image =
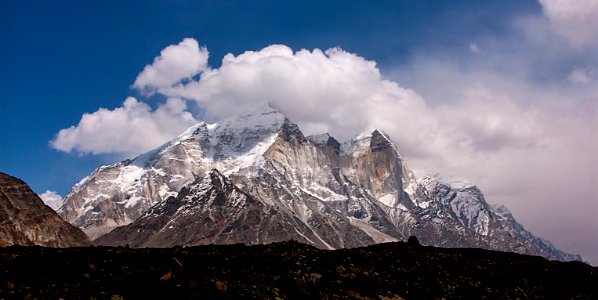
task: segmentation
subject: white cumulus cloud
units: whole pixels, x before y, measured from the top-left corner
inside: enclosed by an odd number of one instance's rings
[[[506,147],[528,147],[534,134],[534,121],[515,117],[522,111],[507,101],[498,102],[481,87],[470,89],[469,100],[465,98],[458,106],[442,107],[430,107],[418,93],[382,76],[375,62],[337,48],[322,51],[318,49],[294,51],[285,45],[272,45],[257,51],[247,51],[236,56],[228,53],[223,59],[221,66],[202,73],[198,80],[174,83],[169,87],[161,87],[157,91],[167,96],[196,100],[206,113],[205,117],[211,120],[224,118],[266,103],[270,103],[281,110],[308,134],[329,132],[343,141],[368,128],[379,128],[385,130],[399,142],[404,152],[415,156],[428,157],[437,153],[446,153],[446,148],[465,153],[476,151],[493,151]],[[502,109],[497,109],[497,105],[503,105]]]
[[[412,118],[411,114],[419,110],[425,109],[425,105],[417,93],[401,87],[394,82],[383,79],[374,62],[336,48],[330,49],[324,52],[318,49],[293,51],[285,45],[273,45],[258,51],[248,51],[237,56],[229,54],[223,58],[221,67],[204,74],[197,80],[158,89],[165,95],[196,100],[206,111],[206,118],[218,119],[248,110],[257,105],[269,103],[277,107],[301,124],[308,134],[323,131],[330,131],[344,139],[367,127],[380,126],[375,120],[380,119],[386,122],[386,118],[375,118],[374,116],[385,112],[379,111],[381,106],[394,113],[393,119]]]
[[[43,193],[38,195],[42,200],[45,204],[54,210],[58,210],[62,204],[62,197],[58,193],[54,191],[47,190]]]
[[[209,55],[208,50],[204,47],[200,48],[198,43],[195,39],[187,38],[176,45],[171,45],[165,48],[161,51],[160,56],[156,57],[151,65],[146,65],[142,72],[138,76],[133,84],[134,87],[149,94],[157,88],[169,86],[183,79],[188,79],[194,75],[206,69]]]
[[[59,131],[55,138],[50,143],[53,148],[66,152],[90,153],[95,154],[116,152],[130,154],[137,154],[154,148],[175,137],[187,128],[197,123],[194,117],[186,111],[187,105],[185,101],[177,98],[170,98],[163,104],[153,111],[150,106],[132,97],[127,97],[122,106],[112,110],[101,108],[95,112],[84,114],[77,125]]]

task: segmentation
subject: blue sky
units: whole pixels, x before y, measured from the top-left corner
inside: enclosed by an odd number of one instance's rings
[[[110,163],[117,159],[114,155],[98,156],[79,156],[61,153],[49,147],[48,143],[59,129],[75,124],[83,113],[95,111],[98,107],[113,108],[119,105],[126,96],[136,94],[130,88],[137,74],[166,45],[175,43],[186,37],[195,37],[208,46],[211,53],[210,64],[216,66],[224,54],[260,49],[271,44],[285,44],[294,49],[326,49],[337,46],[378,62],[382,70],[405,62],[415,50],[443,51],[466,46],[475,36],[491,32],[499,35],[505,32],[505,23],[514,15],[541,10],[535,1],[487,1],[483,5],[478,1],[382,1],[375,6],[368,1],[350,1],[340,4],[336,1],[316,1],[310,2],[264,1],[259,3],[242,1],[105,1],[92,3],[76,1],[3,1],[0,14],[1,23],[0,32],[4,45],[0,50],[3,58],[1,77],[2,84],[0,117],[5,121],[1,132],[4,142],[0,150],[0,165],[3,171],[25,179],[38,193],[50,188],[64,195],[73,184],[100,164]]]
[[[285,44],[294,49],[328,48],[338,46],[378,62],[381,68],[406,61],[413,52],[423,48],[434,51],[463,47],[475,36],[489,31],[501,35],[506,29],[504,23],[518,12],[540,10],[539,5],[533,1],[490,1],[483,5],[478,1],[383,1],[374,6],[368,1],[350,1],[341,5],[336,1],[320,1],[288,3],[283,1],[248,2],[244,1],[103,1],[92,4],[76,1],[3,1],[0,9],[3,66],[0,117],[6,122],[2,129],[2,139],[9,142],[0,147],[0,165],[4,171],[23,178],[39,193],[49,188],[65,194],[76,181],[101,164],[114,162],[115,156],[89,157],[61,153],[49,147],[48,143],[59,129],[75,124],[83,113],[95,111],[98,107],[111,108],[118,106],[126,96],[134,94],[130,87],[138,73],[166,45],[175,43],[186,37],[195,37],[210,48],[212,65],[217,65],[224,54],[260,49],[271,44]]]
[[[99,132],[85,131],[70,136],[75,143],[67,145],[56,134],[71,126],[78,130],[84,113],[100,116],[99,108],[106,108],[106,115],[123,113],[125,98],[135,96],[137,108],[148,104],[150,112],[166,106],[167,98],[184,99],[174,103],[184,112],[166,114],[190,113],[191,121],[177,123],[173,128],[204,119],[216,120],[232,112],[223,112],[217,101],[236,107],[250,106],[265,100],[296,99],[278,103],[281,109],[308,131],[326,130],[344,138],[357,134],[361,127],[378,126],[388,131],[417,173],[438,172],[450,178],[469,180],[480,186],[491,203],[506,204],[524,225],[562,248],[598,262],[598,217],[596,190],[597,151],[598,39],[594,29],[598,24],[598,0],[577,1],[567,7],[554,0],[480,1],[245,1],[172,1],[1,1],[0,6],[0,83],[0,120],[0,171],[25,179],[38,194],[50,190],[65,196],[71,186],[97,167],[133,156],[154,144],[111,149],[89,144]],[[263,90],[237,90],[230,76],[237,75],[234,64],[221,69],[222,57],[231,52],[236,59],[270,58],[266,46],[284,44],[275,51],[295,50],[288,58],[297,59],[299,68],[318,58],[327,63],[342,58],[366,69],[363,74],[341,73],[336,76],[356,87],[361,98],[388,91],[380,86],[394,85],[390,91],[399,95],[348,125],[331,117],[334,111],[297,110],[295,102],[326,103],[350,116],[366,100],[332,89],[298,98],[281,91],[264,94]],[[208,91],[218,97],[202,97],[190,84],[175,92],[151,82],[144,86],[156,89],[154,95],[146,95],[132,85],[169,44],[180,48],[185,38],[209,51],[208,66],[187,79],[205,91],[200,74],[208,69],[219,72],[219,89]],[[283,63],[275,71],[309,87],[310,83],[291,76]],[[326,52],[320,59],[314,49],[325,50],[340,46],[342,53]],[[107,133],[97,143],[115,144]],[[172,136],[174,132],[162,132],[160,140]],[[251,65],[258,72],[264,71],[264,65]],[[51,147],[52,140],[63,147]],[[320,95],[326,95],[332,100],[322,100]],[[280,82],[265,83],[280,86]]]

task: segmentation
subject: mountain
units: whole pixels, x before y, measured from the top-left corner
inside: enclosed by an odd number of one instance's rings
[[[217,124],[200,123],[190,128],[176,139],[132,160],[126,160],[110,166],[101,167],[75,185],[65,198],[64,203],[59,212],[64,219],[81,228],[91,237],[95,238],[119,226],[127,224],[138,218],[153,205],[177,194],[184,186],[204,177],[214,168],[224,172],[234,172],[259,163],[261,154],[269,147],[285,118],[276,111],[266,109],[258,114],[244,114]]]
[[[216,170],[212,170],[206,178],[182,189],[176,198],[171,197],[153,206],[141,217],[129,225],[117,228],[108,234],[99,237],[95,242],[100,245],[106,245],[126,243],[134,247],[159,247],[181,245],[192,245],[213,243],[222,244],[231,244],[241,241],[248,242],[297,240],[306,243],[311,242],[308,238],[301,235],[300,231],[309,232],[308,228],[296,217],[273,206],[263,202],[242,191]]]
[[[54,210],[44,204],[42,200],[34,193],[26,183],[19,179],[0,172],[0,221],[0,246],[3,247],[13,245],[35,245],[51,247],[64,247],[87,246],[91,244],[87,236],[79,229],[66,222],[59,217]]]
[[[474,186],[448,184],[435,177],[416,178],[389,137],[379,130],[372,130],[343,143],[328,134],[306,137],[296,125],[274,108],[268,106],[213,124],[200,123],[192,127],[175,139],[156,149],[134,159],[99,168],[76,185],[66,197],[59,213],[63,218],[82,229],[99,244],[163,247],[183,245],[245,243],[256,244],[294,239],[327,249],[354,247],[406,239],[414,234],[423,244],[446,247],[475,247],[545,256],[552,259],[575,260],[581,257],[561,252],[548,242],[534,236],[523,228],[504,207],[495,207],[488,204],[480,190]]]

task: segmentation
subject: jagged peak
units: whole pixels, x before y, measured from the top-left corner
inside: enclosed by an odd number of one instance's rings
[[[219,177],[224,176],[216,169],[214,168],[210,170],[209,175],[212,176],[217,176]]]
[[[384,137],[386,139],[390,141],[389,135],[382,130],[378,128],[372,127],[368,127],[367,129],[362,131],[353,138],[351,140],[355,141],[360,140],[372,138],[375,135],[380,135]]]
[[[213,168],[202,177],[197,177],[195,181],[189,185],[183,187],[179,193],[179,196],[184,195],[192,194],[203,193],[211,189],[222,190],[220,191],[227,189],[228,186],[233,186],[229,178],[218,170]]]
[[[322,147],[327,145],[332,146],[336,148],[340,147],[341,144],[338,140],[328,133],[324,133],[324,134],[311,135],[306,138],[313,144],[317,146]]]
[[[284,120],[285,116],[277,109],[268,104],[262,105],[246,111],[240,113],[224,120],[226,123],[226,121],[242,119],[258,119],[263,120],[265,115],[266,116],[274,117],[280,120]]]
[[[240,131],[248,129],[253,131],[256,130],[266,130],[274,132],[281,128],[286,121],[286,117],[278,110],[268,105],[260,106],[253,110],[244,112],[223,120],[216,123],[207,125],[206,128],[211,132],[216,132],[225,130]]]
[[[322,133],[324,134],[319,134],[307,136],[307,138],[312,144],[317,145],[325,145],[331,137],[332,136],[328,133]]]
[[[134,164],[141,167],[145,167],[150,164],[157,154],[162,152],[174,145],[191,138],[199,140],[210,139],[213,144],[218,141],[215,137],[232,134],[233,135],[241,135],[250,132],[259,132],[259,136],[263,136],[276,133],[287,123],[291,122],[277,109],[268,104],[265,105],[259,106],[252,110],[246,111],[233,116],[211,124],[204,122],[198,123],[188,128],[176,138],[164,144],[157,148],[140,155],[133,160]]]
[[[213,123],[200,122],[188,128],[176,138],[167,144],[187,139],[193,136],[210,135],[216,132],[225,130],[240,131],[245,129],[254,130],[264,129],[267,130],[276,131],[281,128],[284,123],[286,118],[280,111],[269,104],[265,104],[257,107],[251,110],[246,111]]]
[[[379,129],[375,128],[371,128],[362,132],[350,140],[342,144],[343,152],[348,153],[354,152],[356,150],[360,149],[369,148],[373,151],[383,151],[389,149],[393,149],[400,158],[400,155],[396,146],[385,132]]]
[[[386,133],[380,129],[374,128],[376,129],[372,130],[371,134],[372,136],[377,135],[379,135],[390,141],[390,139]]]
[[[496,213],[502,216],[512,216],[512,214],[511,212],[506,206],[498,204],[490,204],[490,206],[493,210]]]
[[[213,186],[221,189],[223,188],[230,183],[228,179],[216,169],[212,169],[206,177],[206,180],[210,180],[209,181]]]
[[[269,103],[261,105],[255,107],[255,109],[250,110],[247,112],[251,112],[258,113],[256,112],[265,113],[277,113],[281,114],[281,111],[273,105]]]
[[[307,139],[310,143],[319,148],[323,148],[327,146],[332,147],[337,154],[339,154],[341,150],[341,143],[336,139],[328,133],[323,133],[325,134],[312,135],[308,136]]]
[[[435,183],[436,184],[442,184],[454,189],[460,190],[473,189],[478,189],[477,186],[467,180],[458,178],[451,176],[443,176],[437,172],[433,174],[427,174],[421,177],[419,181],[425,184]]]
[[[297,125],[289,120],[289,119],[285,117],[284,121],[280,129],[282,136],[285,140],[285,141],[289,141],[292,139],[297,139],[301,141],[302,141],[306,140],[303,134]]]
[[[367,128],[367,129],[362,131],[353,138],[348,141],[358,141],[371,138],[372,134],[376,129],[374,128]]]
[[[395,145],[393,143],[387,135],[378,129],[376,129],[371,133],[370,146],[373,152],[374,151],[383,151],[389,149],[396,149]]]

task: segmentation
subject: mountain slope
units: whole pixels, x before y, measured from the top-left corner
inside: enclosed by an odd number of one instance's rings
[[[298,127],[272,107],[263,107],[253,112],[242,114],[215,124],[198,124],[167,144],[134,159],[101,168],[75,186],[67,196],[60,212],[63,217],[83,229],[94,239],[115,227],[130,224],[97,239],[102,244],[167,246],[175,244],[236,243],[268,243],[291,238],[329,249],[352,247],[405,239],[412,234],[418,236],[423,244],[448,247],[477,247],[545,256],[552,259],[571,260],[581,258],[560,251],[522,228],[506,210],[490,206],[476,186],[452,186],[432,177],[416,178],[407,166],[396,147],[384,133],[378,130],[364,133],[343,144],[329,135],[305,137]],[[281,230],[271,227],[258,228],[254,225],[272,219],[282,225]],[[235,235],[223,236],[219,229],[234,227]],[[214,193],[222,195],[220,203],[209,200]],[[229,203],[253,203],[242,209]],[[182,232],[186,228],[195,228],[191,236]],[[185,217],[184,212],[192,213],[194,217]],[[258,217],[247,218],[249,212]]]
[[[26,183],[17,178],[11,176],[1,172],[0,173],[0,246],[21,245],[36,245],[52,247],[64,247],[85,246],[90,245],[90,241],[82,231],[66,222],[61,219],[50,207],[46,206],[40,198],[28,187]]]
[[[272,108],[262,109],[259,114],[244,114],[216,124],[201,123],[190,128],[174,140],[156,149],[131,160],[126,160],[110,166],[101,167],[75,185],[65,199],[64,204],[58,212],[65,220],[81,228],[93,239],[119,226],[128,224],[139,217],[151,206],[172,196],[176,196],[183,186],[203,177],[213,168],[226,172],[259,162],[262,154],[272,141],[273,137],[286,118]]]
[[[295,229],[304,226],[300,221],[284,212],[280,212],[273,206],[263,203],[237,188],[225,177],[216,170],[212,170],[205,178],[191,184],[189,188],[183,188],[176,198],[172,197],[151,207],[147,212],[133,223],[116,229],[111,232],[96,239],[95,243],[99,245],[129,245],[135,247],[171,247],[177,245],[225,244],[238,243],[253,243],[294,240],[310,243],[309,237],[304,237]]]

